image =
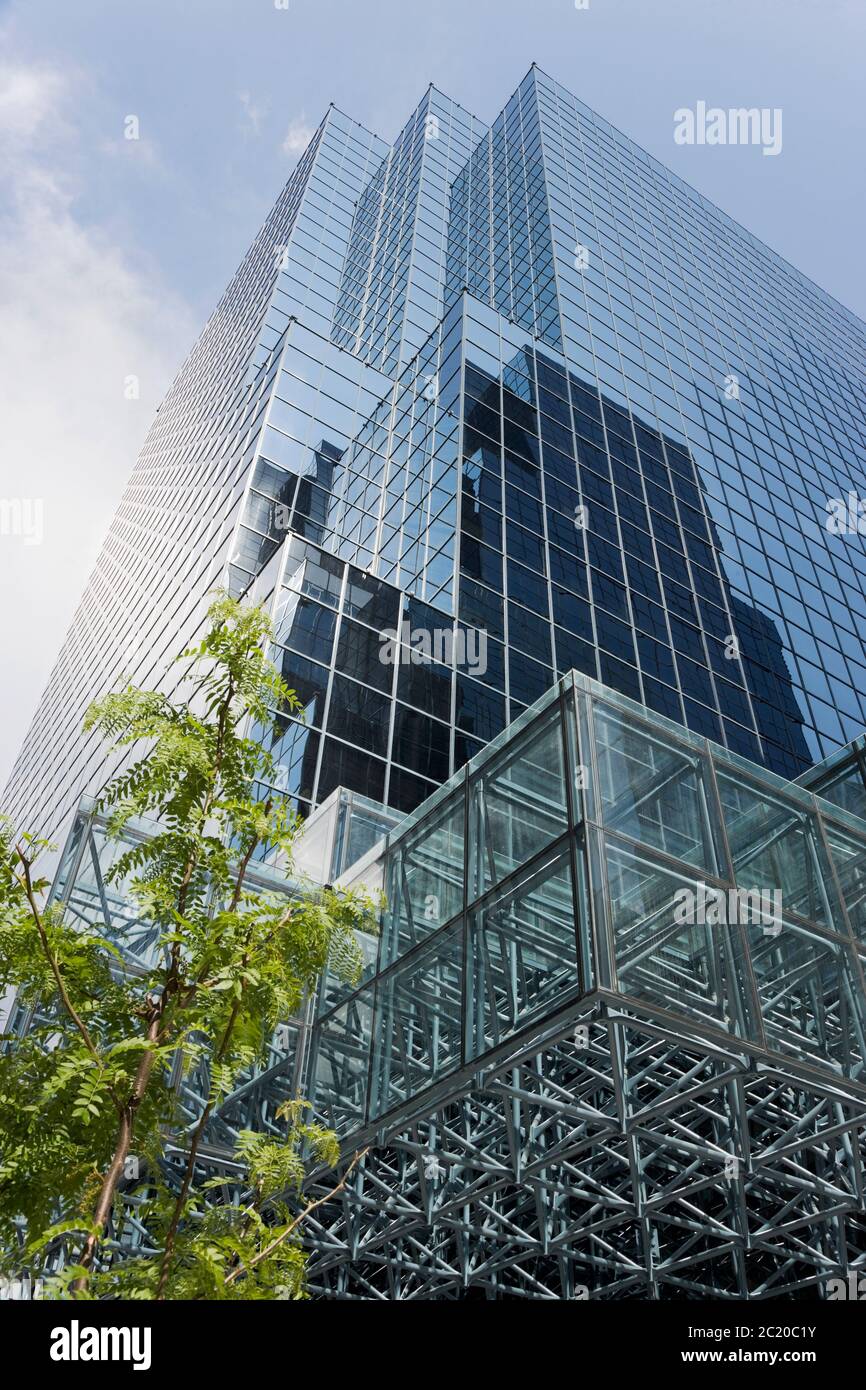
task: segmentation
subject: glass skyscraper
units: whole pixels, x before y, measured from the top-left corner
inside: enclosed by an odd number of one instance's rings
[[[57,834],[82,792],[95,790],[108,772],[95,736],[78,733],[86,703],[123,677],[154,684],[200,622],[207,592],[220,581],[274,600],[283,670],[307,704],[306,723],[289,722],[281,743],[286,788],[305,812],[342,784],[406,813],[572,667],[790,779],[849,743],[866,724],[863,542],[827,528],[827,502],[864,490],[863,324],[534,66],[490,128],[431,87],[392,148],[331,107],[158,413],[11,776],[4,803],[20,822]],[[453,631],[447,661],[379,662],[382,630]]]
[[[343,1133],[392,1135],[369,1187],[405,1194],[398,1275],[381,1254],[397,1231],[363,1199],[369,1262],[357,1256],[358,1231],[319,1228],[319,1290],[344,1297],[500,1295],[563,1296],[608,1269],[607,1297],[771,1293],[814,1284],[792,1235],[837,1209],[859,1213],[822,1255],[828,1269],[845,1264],[862,1218],[857,1150],[864,1115],[862,1060],[866,766],[860,734],[866,722],[866,558],[858,531],[830,522],[866,489],[866,325],[535,66],[489,127],[431,86],[392,147],[331,107],[159,411],[16,764],[3,802],[20,825],[58,837],[75,821],[57,891],[95,903],[100,894],[80,877],[92,795],[113,769],[79,723],[89,701],[125,678],[146,685],[177,679],[168,662],[196,633],[215,584],[266,603],[275,618],[274,657],[305,710],[265,735],[277,760],[276,790],[309,818],[331,798],[367,826],[353,854],[331,842],[322,878],[335,878],[386,829],[391,839],[359,861],[385,884],[389,905],[364,987],[346,1001],[326,982],[316,1013],[295,1025],[305,1044],[273,1058],[275,1094],[294,1070]],[[673,892],[692,872],[726,888],[782,890],[793,929],[751,943],[691,930],[664,937]],[[796,1178],[769,1157],[787,1132],[808,1158],[817,1196],[800,1201]],[[839,1134],[838,1164],[821,1150],[821,1125]],[[489,1215],[459,1216],[477,1187]],[[613,1230],[628,1231],[620,1255],[604,1254]],[[757,1067],[763,1090],[743,1092]]]

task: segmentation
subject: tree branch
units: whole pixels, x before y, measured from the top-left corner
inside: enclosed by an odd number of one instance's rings
[[[170,1270],[177,1232],[192,1182],[199,1145],[205,1128],[214,1107],[213,1102],[208,1100],[193,1134],[181,1187],[175,1202],[163,1252],[155,1298],[158,1302],[163,1300]],[[249,863],[258,841],[256,836],[251,842],[239,866],[229,912],[235,912],[242,893],[243,884]],[[242,1000],[235,998],[215,1060],[217,1064],[222,1061],[228,1050]],[[241,963],[242,969],[249,965],[249,943],[254,928],[250,926]]]
[[[22,865],[24,874],[23,880],[13,869],[14,878],[24,890],[43,950],[52,972],[63,1006],[81,1037],[92,1058],[102,1067],[103,1060],[91,1037],[89,1031],[72,1003],[64,982],[57,960],[51,949],[44,923],[35,898],[30,871],[33,861],[28,859],[19,844],[15,848]]]
[[[140,1059],[136,1072],[131,1093],[121,1112],[118,1133],[112,1158],[104,1176],[94,1211],[94,1229],[88,1236],[78,1263],[89,1272],[112,1208],[116,1191],[131,1144],[136,1114],[148,1087],[155,1058],[153,1050],[149,1048]],[[160,1012],[156,1008],[149,1023],[147,1035],[148,1042],[156,1043],[158,1035]],[[71,1288],[74,1293],[86,1289],[90,1273],[86,1273],[73,1282]]]
[[[335,1187],[323,1196],[308,1204],[279,1236],[266,1247],[255,1255],[247,1264],[239,1266],[227,1276],[224,1282],[227,1285],[232,1283],[242,1275],[251,1271],[294,1234],[299,1225],[317,1208],[331,1200],[340,1192],[344,1190],[348,1179],[353,1170],[369,1151],[369,1146],[355,1154],[342,1177]]]

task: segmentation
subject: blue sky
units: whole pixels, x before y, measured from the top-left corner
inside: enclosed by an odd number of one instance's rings
[[[0,0],[0,451],[0,498],[44,498],[44,535],[40,546],[0,536],[0,634],[7,676],[0,694],[0,784],[8,770],[154,410],[329,101],[388,139],[394,137],[430,80],[485,120],[496,115],[533,60],[854,310],[866,315],[866,278],[862,257],[865,5],[859,0],[593,0],[582,11],[570,0],[361,0],[236,0]],[[781,155],[767,159],[756,147],[689,147],[675,144],[673,112],[701,100],[716,106],[782,107],[784,139]],[[126,400],[121,383],[131,373],[140,379],[140,399]],[[123,140],[124,118],[138,117],[141,139]]]

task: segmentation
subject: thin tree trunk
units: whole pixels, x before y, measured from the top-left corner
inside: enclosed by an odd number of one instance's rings
[[[88,1236],[78,1262],[86,1271],[90,1270],[111,1213],[118,1185],[123,1173],[125,1160],[128,1155],[134,1131],[135,1116],[147,1090],[153,1069],[154,1055],[149,1048],[143,1055],[137,1068],[130,1096],[119,1117],[118,1133],[112,1158],[104,1176],[93,1214],[93,1229]],[[147,1034],[148,1042],[156,1044],[158,1037],[160,1016],[156,1015],[151,1021]],[[71,1284],[72,1292],[82,1292],[86,1289],[89,1275],[85,1273]]]
[[[183,1179],[174,1207],[165,1242],[155,1300],[162,1300],[168,1279],[177,1233],[192,1181],[198,1150],[202,1135],[213,1109],[213,1103],[208,1100],[193,1134]],[[234,1002],[215,1061],[218,1063],[222,1061],[228,1049],[239,1010],[239,1001]]]
[[[174,1207],[166,1238],[155,1297],[157,1301],[163,1300],[180,1221],[192,1181],[200,1140],[213,1109],[212,1101],[208,1101],[193,1134],[183,1179]],[[247,849],[239,868],[229,910],[234,913],[239,903],[247,870],[253,853],[258,843],[258,839],[254,839]],[[238,1000],[234,1002],[215,1061],[221,1062],[228,1050],[240,1005]],[[244,964],[248,963],[248,952],[244,958]]]

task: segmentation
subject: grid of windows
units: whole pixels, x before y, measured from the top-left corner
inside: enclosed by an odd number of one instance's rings
[[[280,663],[310,709],[306,725],[285,719],[279,735],[285,786],[306,810],[340,783],[406,810],[573,667],[788,778],[852,740],[866,721],[866,563],[861,539],[825,527],[827,500],[865,493],[864,324],[533,66],[490,129],[431,87],[392,149],[332,107],[176,381],[153,426],[7,788],[6,806],[36,829],[56,830],[82,790],[95,790],[110,771],[94,738],[72,737],[88,702],[123,676],[152,684],[200,623],[208,591],[222,577],[237,594],[311,544],[329,581],[316,594],[277,582]],[[396,603],[398,624],[483,635],[483,661],[382,664],[381,641]],[[378,586],[372,608],[349,598],[363,584]]]
[[[440,318],[447,233],[446,211],[451,183],[484,127],[479,121],[431,86],[358,202],[332,334],[334,341],[393,377],[420,349]]]
[[[570,366],[614,400],[674,439],[692,456],[714,522],[732,595],[781,646],[811,758],[820,759],[856,735],[866,721],[866,663],[862,642],[866,586],[866,557],[859,537],[834,535],[825,527],[828,500],[866,491],[866,416],[863,383],[866,331],[861,321],[537,69],[530,76],[538,104],[548,186],[564,347]],[[588,249],[586,268],[575,270],[575,244]],[[726,396],[724,384],[736,378],[738,395]]]
[[[354,517],[367,517],[355,488],[349,489],[342,458],[393,383],[296,320],[290,321],[281,339],[278,366],[251,473],[251,480],[228,574],[230,591],[241,594],[291,531],[337,550]],[[369,531],[357,535],[356,560],[361,556]],[[348,494],[343,513],[334,516],[336,500]],[[365,488],[379,495],[374,483],[366,483]]]
[[[256,731],[274,757],[276,781],[262,795],[274,790],[289,798],[297,811],[305,815],[341,784],[405,813],[417,806],[502,727],[504,700],[467,677],[466,668],[476,649],[477,634],[464,633],[463,645],[453,641],[432,659],[419,661],[410,639],[413,632],[453,632],[458,626],[447,612],[431,608],[394,586],[297,537],[290,538],[279,558],[271,604],[274,621],[273,659],[302,705],[295,716],[279,716],[277,731]],[[500,704],[499,718],[493,718],[484,697]]]
[[[453,188],[449,289],[463,287],[562,351],[575,377],[691,458],[697,475],[736,626],[748,625],[749,643],[777,661],[789,693],[756,692],[774,711],[762,710],[757,727],[792,756],[770,755],[774,766],[792,770],[792,759],[820,759],[855,736],[866,720],[866,660],[860,638],[866,595],[866,560],[858,537],[835,535],[825,526],[828,500],[863,494],[866,435],[863,382],[865,335],[860,321],[535,67],[493,127],[509,150],[494,174],[489,139],[475,152]],[[541,257],[532,251],[531,238],[510,212],[510,188],[530,184],[541,170],[555,272],[555,327],[542,327],[527,300],[514,300],[509,267],[535,265],[538,285],[547,285]],[[733,720],[742,718],[738,697],[722,687]],[[508,115],[520,138],[507,145]],[[781,728],[797,708],[791,739]]]
[[[779,637],[771,620],[734,596],[724,574],[720,540],[693,460],[681,445],[623,409],[569,369],[564,359],[530,343],[516,351],[489,311],[467,300],[461,519],[459,616],[464,622],[487,623],[502,641],[507,667],[510,720],[551,685],[556,675],[574,667],[750,759],[763,761],[783,775],[795,776],[811,762]]]
[[[212,589],[221,581],[233,552],[233,538],[276,369],[275,352],[293,313],[329,325],[355,201],[386,148],[382,141],[331,107],[164,400],[147,437],[5,789],[3,805],[19,824],[56,835],[84,790],[96,791],[111,772],[98,733],[81,734],[83,714],[91,701],[126,679],[149,685],[176,679],[170,663],[200,625]]]
[[[557,303],[552,244],[540,126],[533,89],[522,84],[451,187],[446,302],[448,306],[464,288],[557,349],[562,346]]]

